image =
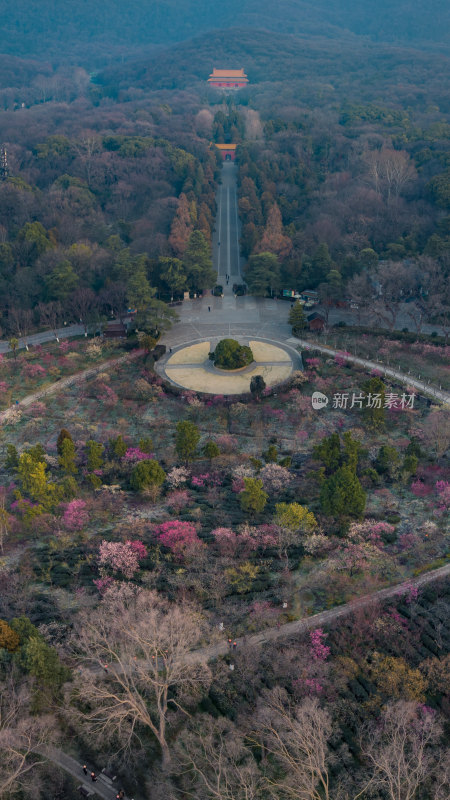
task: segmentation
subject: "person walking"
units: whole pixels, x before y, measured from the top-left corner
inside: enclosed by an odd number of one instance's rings
[[[230,650],[232,647],[232,641],[229,637],[228,642],[228,646]]]
[[[237,647],[237,643],[235,640],[233,643],[233,650],[235,651]]]
[[[83,765],[83,771],[86,776],[88,771],[87,769],[87,765]]]
[[[209,305],[208,307],[208,312],[212,311],[211,310],[211,308]]]
[[[97,779],[96,775],[94,771],[92,771],[91,774],[91,778],[92,782],[96,782],[97,780]]]

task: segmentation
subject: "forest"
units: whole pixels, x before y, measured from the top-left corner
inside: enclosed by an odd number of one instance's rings
[[[448,762],[450,635],[448,560],[450,486],[448,409],[426,387],[448,391],[450,318],[450,196],[449,7],[443,0],[422,3],[337,0],[262,2],[151,2],[18,3],[3,7],[4,37],[0,59],[0,332],[6,351],[0,358],[0,796],[4,800],[73,800],[91,789],[103,798],[173,800],[448,800],[450,789]],[[169,379],[163,367],[187,329],[201,336],[196,303],[208,320],[208,369],[245,370],[255,357],[250,347],[229,337],[211,346],[214,309],[260,309],[262,331],[274,307],[300,368],[272,387],[259,374],[239,396],[189,390]],[[222,161],[215,143],[235,143],[244,297],[223,296],[212,260]],[[304,308],[280,301],[285,290],[317,292],[326,331],[307,331]],[[206,83],[214,66],[244,67],[250,85],[228,97]],[[132,335],[117,340],[102,336],[108,324],[131,317]],[[351,304],[352,324],[330,325],[331,313]],[[377,369],[380,363],[399,367],[403,383]],[[313,395],[338,399],[316,413]],[[35,331],[49,331],[52,341],[31,344]],[[63,335],[70,323],[80,324],[79,336]],[[371,367],[348,358],[357,349]],[[418,372],[425,389],[412,384]]]

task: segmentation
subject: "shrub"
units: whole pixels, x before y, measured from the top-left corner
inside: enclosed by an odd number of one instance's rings
[[[134,465],[130,478],[130,485],[135,491],[139,491],[146,487],[155,486],[161,486],[166,478],[166,474],[158,462],[154,460],[143,460]]]
[[[213,355],[213,361],[216,366],[223,369],[232,370],[241,368],[249,364],[254,360],[252,350],[247,346],[240,345],[235,339],[222,339],[217,345]]]

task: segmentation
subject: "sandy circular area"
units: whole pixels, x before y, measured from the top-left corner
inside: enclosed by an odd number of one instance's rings
[[[272,386],[287,379],[291,373],[293,368],[292,360],[288,352],[280,347],[260,341],[248,341],[254,355],[254,362],[245,369],[227,373],[222,370],[217,370],[207,356],[212,348],[210,341],[204,341],[197,344],[181,348],[168,358],[163,368],[167,378],[176,385],[195,391],[213,394],[234,395],[248,393],[250,389],[250,382],[253,376],[262,375],[267,386]]]

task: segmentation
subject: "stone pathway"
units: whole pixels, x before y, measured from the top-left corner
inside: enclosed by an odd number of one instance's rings
[[[83,763],[80,763],[67,753],[52,746],[41,746],[36,748],[35,752],[47,759],[71,775],[79,782],[78,785],[82,786],[94,796],[98,796],[106,800],[116,800],[118,792],[123,788],[116,782],[114,783],[106,776],[97,770],[96,766],[85,762],[88,769],[88,774],[84,776],[83,767]],[[93,783],[90,777],[91,771],[95,771],[98,780]]]
[[[330,347],[306,340],[299,339],[295,337],[290,337],[286,342],[299,345],[306,350],[316,350],[323,353],[334,356],[338,355],[348,361],[365,367],[368,371],[375,370],[388,377],[392,378],[396,381],[409,387],[417,388],[421,392],[445,404],[450,404],[450,393],[438,388],[430,383],[426,383],[389,367],[386,367],[378,362],[361,358],[335,350]]]
[[[82,383],[97,374],[114,368],[126,362],[132,361],[143,355],[145,351],[142,349],[138,349],[118,358],[109,360],[96,365],[96,366],[57,381],[44,389],[35,392],[22,398],[19,403],[9,407],[0,413],[0,424],[6,422],[9,418],[13,418],[16,411],[29,406],[36,401],[47,396],[59,393],[69,386]]]

